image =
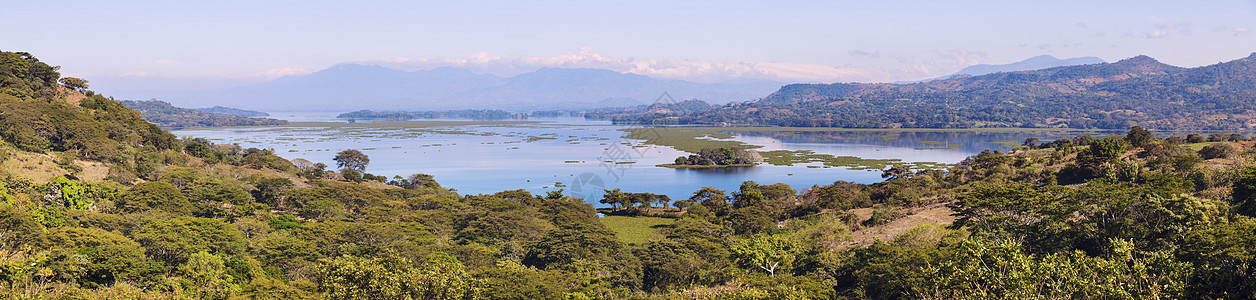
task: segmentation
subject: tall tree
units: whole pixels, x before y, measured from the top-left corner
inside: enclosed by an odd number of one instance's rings
[[[365,170],[370,161],[368,156],[355,149],[348,149],[338,153],[334,158],[339,168],[345,168],[361,172]]]
[[[86,91],[89,86],[87,80],[74,77],[64,77],[59,80],[60,83],[67,88],[82,92]]]

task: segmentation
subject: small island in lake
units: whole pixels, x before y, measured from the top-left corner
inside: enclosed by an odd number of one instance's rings
[[[736,167],[751,167],[756,165],[756,162],[763,159],[756,152],[741,149],[726,147],[720,148],[703,148],[696,154],[678,157],[673,164],[661,164],[656,166],[671,168],[713,168]]]

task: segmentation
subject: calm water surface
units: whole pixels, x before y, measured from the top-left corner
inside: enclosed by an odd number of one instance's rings
[[[243,147],[271,148],[280,156],[290,159],[299,158],[334,166],[333,155],[343,149],[360,149],[371,158],[367,173],[387,176],[423,173],[434,175],[439,183],[462,194],[477,194],[519,189],[540,193],[563,189],[565,194],[588,198],[588,202],[597,204],[602,188],[619,188],[625,191],[661,193],[676,199],[686,198],[702,186],[734,191],[744,181],[755,181],[761,184],[785,183],[799,190],[840,180],[864,183],[881,182],[880,171],[822,167],[819,163],[788,166],[762,165],[750,168],[689,170],[654,167],[688,154],[668,147],[643,145],[640,141],[625,139],[622,129],[631,127],[577,118],[534,119],[538,124],[457,125],[434,128],[314,127],[265,127],[186,130],[174,131],[176,135],[208,138],[218,143],[236,143]],[[985,149],[1007,150],[1011,148],[994,142],[1020,141],[1033,136],[1048,142],[1061,136],[1045,136],[1040,133],[907,132],[894,139],[883,138],[888,132],[768,132],[736,134],[732,140],[763,146],[760,150],[810,150],[817,153],[875,159],[901,159],[907,162],[956,163]],[[271,117],[295,121],[336,121],[334,113],[278,112]],[[945,146],[925,143],[961,146],[955,149],[919,149]]]

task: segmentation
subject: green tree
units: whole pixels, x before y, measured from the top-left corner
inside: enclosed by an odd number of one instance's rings
[[[1227,143],[1215,143],[1201,148],[1198,153],[1204,159],[1230,158],[1236,155],[1238,152],[1235,147]]]
[[[1134,147],[1143,147],[1156,139],[1155,134],[1139,126],[1132,126],[1128,132],[1125,136],[1125,141]]]
[[[564,224],[560,227],[549,231],[544,237],[527,245],[527,253],[522,259],[523,264],[545,270],[552,269],[562,269],[574,272],[594,271],[603,274],[601,277],[626,287],[637,287],[640,283],[641,270],[639,261],[625,249],[625,245],[617,239],[613,232],[598,223],[576,223],[572,224]]]
[[[345,168],[363,173],[370,161],[368,156],[358,150],[352,149],[348,149],[337,153],[334,159],[336,161],[339,168]]]
[[[210,254],[204,251],[200,251],[191,255],[186,262],[177,268],[177,274],[188,283],[184,294],[192,297],[202,299],[226,299],[239,292],[243,289],[239,283],[244,278],[235,278],[229,274],[229,270],[223,258],[217,255]]]
[[[1242,172],[1240,179],[1236,182],[1232,188],[1232,204],[1234,207],[1234,213],[1250,217],[1256,217],[1256,167],[1246,167]]]
[[[733,206],[728,202],[729,198],[725,191],[716,189],[709,187],[704,187],[694,192],[694,194],[688,199],[692,203],[702,205],[713,213],[718,216],[723,216],[729,213]]]
[[[140,220],[139,229],[132,234],[132,238],[146,248],[146,252],[150,257],[163,261],[169,266],[177,266],[184,263],[194,254],[202,251],[212,254],[223,254],[234,255],[243,253],[246,246],[242,234],[236,227],[217,219],[210,219],[190,217],[151,217]]]
[[[43,245],[47,242],[45,234],[45,228],[38,223],[28,214],[20,212],[13,205],[0,205],[0,250],[11,251],[15,251],[19,250],[24,246],[32,246]]]
[[[738,262],[747,267],[761,269],[774,277],[779,267],[787,269],[789,265],[794,259],[793,251],[795,247],[791,241],[774,235],[760,234],[748,238],[734,243],[731,247],[732,254]]]
[[[179,215],[189,215],[197,209],[194,206],[181,191],[169,183],[162,181],[150,181],[137,184],[130,189],[120,195],[118,206],[125,211],[132,212],[140,212],[155,209],[160,210]]]
[[[87,80],[73,77],[64,77],[59,80],[61,84],[67,88],[81,92],[85,92],[89,86]]]
[[[129,282],[140,283],[152,281],[152,276],[161,271],[153,261],[148,260],[140,244],[120,234],[96,228],[58,227],[50,232],[49,239],[53,244],[71,251],[63,258],[69,261],[76,261],[80,284],[91,287],[106,286],[121,282]]]
[[[334,299],[480,299],[486,295],[482,295],[483,282],[472,277],[457,259],[443,253],[438,252],[428,256],[421,264],[416,264],[405,258],[397,257],[375,258],[343,257],[331,260],[319,269],[319,289],[327,298]]]
[[[894,165],[887,169],[882,172],[881,177],[886,179],[886,181],[893,181],[902,178],[906,178],[910,177],[911,173],[910,167],[903,165]]]

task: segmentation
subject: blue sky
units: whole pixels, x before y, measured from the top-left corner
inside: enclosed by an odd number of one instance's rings
[[[804,82],[915,80],[945,75],[974,63],[1009,63],[1045,53],[1059,57],[1096,56],[1109,61],[1145,54],[1174,65],[1192,67],[1245,57],[1256,48],[1256,1],[569,1],[258,1],[61,1],[8,1],[0,15],[0,50],[32,52],[46,62],[63,66],[63,73],[92,80],[96,90],[148,88],[191,89],[234,85],[311,72],[345,62],[373,63],[412,71],[450,65],[507,76],[543,67],[597,67],[658,77],[710,81],[744,78]]]

